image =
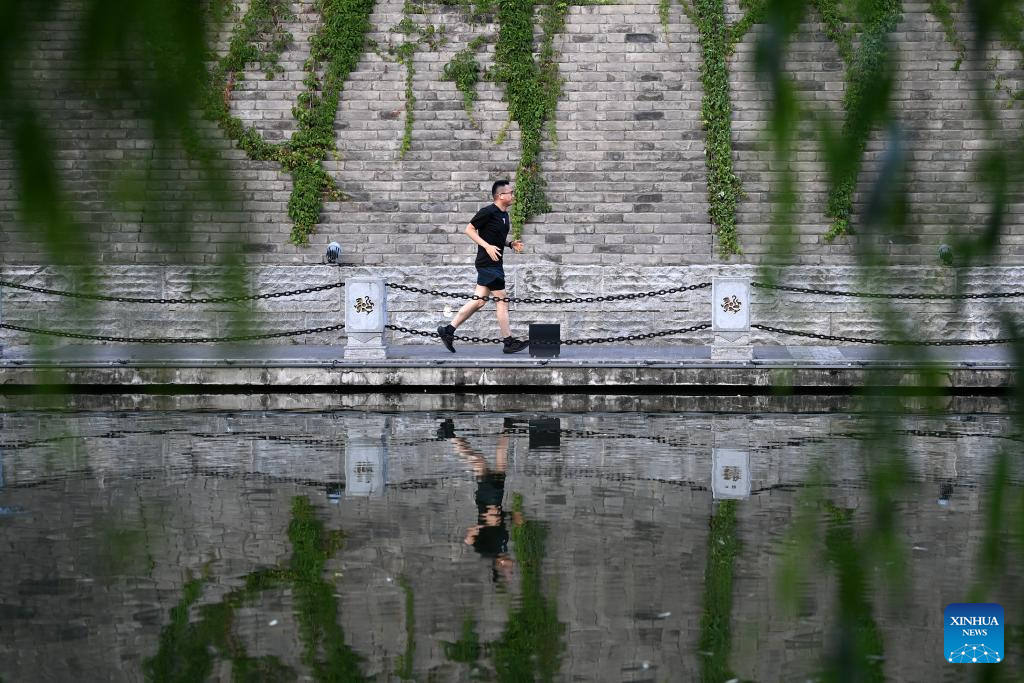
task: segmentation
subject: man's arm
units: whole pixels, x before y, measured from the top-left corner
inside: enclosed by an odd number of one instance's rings
[[[467,225],[464,231],[467,236],[475,243],[486,251],[491,259],[496,262],[500,260],[500,250],[495,246],[488,243],[480,237],[476,228],[470,221]]]

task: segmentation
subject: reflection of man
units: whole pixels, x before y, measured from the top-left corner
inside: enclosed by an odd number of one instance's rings
[[[447,437],[458,455],[469,463],[477,481],[475,496],[478,514],[477,523],[467,529],[464,542],[482,556],[492,559],[493,579],[511,580],[514,561],[508,550],[509,535],[503,503],[509,442],[507,431],[503,430],[497,442],[494,468],[490,468],[484,456],[470,446],[465,438],[456,436],[451,421],[446,420],[438,431],[440,436]],[[513,513],[513,523],[519,526],[522,522],[520,513]],[[504,423],[507,429],[509,420]]]

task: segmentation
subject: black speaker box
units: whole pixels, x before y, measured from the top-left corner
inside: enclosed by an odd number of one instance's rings
[[[560,352],[560,324],[529,324],[529,353],[531,357],[558,357]]]

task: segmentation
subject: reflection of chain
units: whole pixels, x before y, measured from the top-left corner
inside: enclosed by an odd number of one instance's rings
[[[344,282],[335,283],[287,291],[261,294],[227,297],[195,298],[178,298],[174,299],[160,298],[137,298],[87,294],[34,287],[7,281],[0,279],[0,287],[8,287],[21,290],[80,299],[129,303],[160,304],[196,304],[229,303],[286,297],[328,290],[345,286]]]
[[[699,284],[634,294],[612,295],[592,297],[558,298],[547,298],[483,297],[437,290],[433,290],[392,283],[386,285],[391,288],[417,293],[426,294],[438,297],[488,301],[529,304],[572,304],[633,300],[707,288],[711,286],[710,281]]]
[[[168,338],[122,337],[99,335],[92,335],[33,328],[0,323],[1,328],[36,334],[76,339],[125,343],[155,344],[160,343],[217,343],[261,340],[305,335],[340,330],[344,328],[344,324],[299,330],[264,334],[199,338],[174,337]]]
[[[896,294],[840,291],[765,284],[767,283],[751,282],[751,286],[756,288],[769,289],[792,292],[847,297],[881,299],[886,298],[904,300],[964,300],[979,299],[1012,298],[1024,297],[1024,292],[987,293],[983,294]]]
[[[749,327],[767,332],[812,338],[824,340],[864,344],[910,346],[976,346],[1006,344],[1012,343],[1016,340],[1010,338],[1001,338],[986,340],[920,340],[876,339],[840,336],[812,333],[754,324]]]

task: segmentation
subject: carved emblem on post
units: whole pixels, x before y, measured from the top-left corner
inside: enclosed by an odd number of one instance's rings
[[[360,297],[356,299],[354,308],[356,312],[363,313],[368,315],[374,310],[374,303],[368,295],[364,297]]]
[[[346,279],[345,296],[345,327],[346,337],[345,358],[359,360],[379,360],[387,357],[387,350],[384,341],[384,335],[387,318],[387,305],[386,284],[383,279],[370,277],[355,277]]]
[[[742,308],[742,304],[738,297],[734,295],[723,298],[721,306],[724,311],[732,314],[739,313]]]

